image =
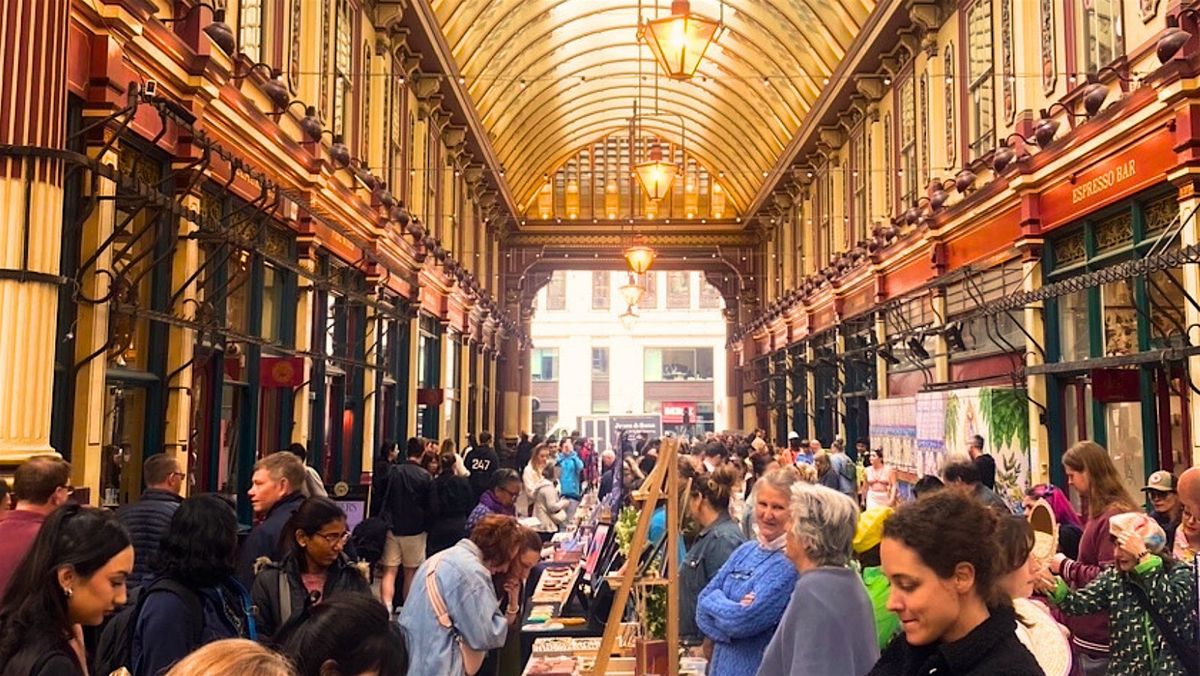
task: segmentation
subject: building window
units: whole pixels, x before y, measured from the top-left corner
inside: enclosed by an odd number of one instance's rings
[[[300,72],[302,68],[300,55],[302,10],[303,0],[292,0],[290,11],[290,40],[288,49],[289,55],[289,62],[288,83],[293,93],[299,89]]]
[[[644,354],[644,378],[645,382],[688,380],[709,380],[713,378],[713,348],[646,348]]]
[[[1101,68],[1110,64],[1123,53],[1122,39],[1121,0],[1082,0],[1080,10],[1082,25],[1082,61],[1088,74],[1094,74]]]
[[[667,284],[666,305],[667,309],[688,309],[690,306],[690,273],[678,271],[669,271],[667,274]]]
[[[861,123],[851,136],[851,156],[850,189],[852,200],[847,242],[852,243],[867,240],[867,225],[869,221],[868,195],[867,188],[869,181],[869,168],[866,125]]]
[[[722,306],[722,298],[719,290],[705,280],[701,279],[700,284],[700,293],[699,304],[701,309],[720,309]]]
[[[335,34],[333,113],[332,133],[346,137],[346,122],[349,116],[349,108],[352,86],[351,74],[353,57],[352,52],[352,27],[349,0],[338,0]]]
[[[912,206],[916,201],[919,170],[916,140],[917,139],[916,90],[914,77],[910,76],[898,87],[899,130],[900,178],[899,183],[901,192],[900,199],[902,209]]]
[[[977,0],[968,11],[967,21],[968,39],[968,121],[970,156],[972,161],[990,152],[995,145],[994,66],[992,11],[992,0]]]
[[[556,381],[558,377],[558,371],[559,361],[558,348],[536,348],[531,351],[531,377],[533,381],[541,382]]]
[[[657,272],[649,271],[642,276],[641,283],[644,290],[640,301],[637,306],[643,309],[656,309],[658,305],[657,282]]]
[[[608,310],[611,306],[611,290],[612,286],[610,273],[606,271],[596,271],[592,273],[592,310]]]
[[[609,376],[609,347],[592,347],[592,379],[607,379]]]
[[[815,241],[816,264],[818,268],[823,267],[828,263],[832,256],[833,248],[831,223],[832,201],[832,178],[828,165],[819,171],[816,178],[816,188],[813,207],[817,218],[817,227]]]
[[[258,62],[262,60],[262,39],[264,18],[262,0],[240,0],[238,8],[238,49],[253,62]]]
[[[559,311],[566,309],[566,280],[565,273],[556,270],[552,275],[550,280],[546,287],[546,310]]]

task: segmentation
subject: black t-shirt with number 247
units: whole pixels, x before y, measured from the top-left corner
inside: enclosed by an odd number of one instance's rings
[[[492,478],[494,473],[499,467],[499,457],[491,446],[478,446],[466,454],[464,461],[467,469],[470,473],[469,481],[477,501],[483,493],[492,488]]]

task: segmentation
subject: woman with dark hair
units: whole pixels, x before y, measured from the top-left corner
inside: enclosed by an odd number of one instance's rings
[[[212,495],[202,495],[184,500],[175,513],[161,546],[159,559],[155,565],[156,577],[141,589],[140,613],[134,620],[133,643],[131,651],[134,676],[155,676],[200,646],[226,638],[257,638],[248,593],[235,578],[237,546],[237,520],[233,509],[225,500]]]
[[[292,660],[300,676],[351,676],[368,673],[383,676],[405,676],[408,660],[403,636],[398,626],[391,622],[387,611],[377,598],[367,593],[345,593],[310,608],[280,629],[281,652]]]
[[[516,518],[516,512],[515,503],[522,490],[522,481],[516,471],[508,468],[501,468],[492,474],[492,488],[484,492],[476,505],[469,515],[466,524],[467,529],[472,530],[487,514],[497,514]]]
[[[902,506],[884,523],[881,547],[882,567],[891,584],[887,607],[901,619],[902,632],[889,644],[870,674],[874,676],[905,676],[921,674],[1040,676],[1044,673],[1031,654],[1017,639],[1015,614],[1010,599],[998,588],[1000,550],[997,544],[998,514],[968,493],[942,489]]]
[[[255,578],[251,596],[256,609],[257,629],[263,637],[272,637],[280,626],[309,606],[343,593],[370,593],[365,571],[350,563],[342,550],[349,537],[346,514],[329,498],[310,498],[302,502],[284,529],[280,549],[287,552],[279,562],[260,560],[262,566]]]
[[[687,501],[688,512],[701,528],[695,541],[682,560],[680,576],[680,637],[696,644],[704,639],[696,623],[696,605],[699,594],[727,561],[729,557],[745,540],[740,527],[733,520],[729,512],[729,504],[738,477],[736,468],[726,465],[693,479]]]
[[[128,533],[111,512],[69,504],[58,509],[44,522],[26,555],[18,566],[0,602],[0,676],[82,676],[87,674],[80,626],[99,626],[107,615],[126,602],[126,580],[134,565],[134,553]]]
[[[435,676],[465,673],[463,650],[468,648],[482,660],[481,653],[504,646],[510,625],[517,621],[521,592],[519,583],[506,583],[508,611],[501,610],[493,585],[492,576],[510,570],[521,549],[526,529],[510,516],[486,514],[472,531],[470,537],[424,562],[420,567],[399,619],[408,646],[421,647],[411,655],[410,676]],[[513,481],[520,482],[513,471]]]
[[[1049,563],[1050,572],[1060,576],[1072,590],[1083,589],[1101,574],[1104,569],[1112,567],[1116,559],[1116,545],[1109,536],[1109,520],[1117,514],[1139,510],[1139,505],[1128,492],[1109,454],[1102,446],[1090,441],[1075,443],[1063,456],[1062,463],[1070,484],[1079,494],[1086,506],[1087,513],[1076,560],[1060,552]],[[1071,631],[1078,669],[1085,676],[1102,676],[1107,673],[1110,653],[1110,640],[1107,613],[1100,612],[1066,618],[1065,624]]]
[[[466,520],[475,505],[474,495],[468,480],[456,470],[461,459],[454,451],[441,454],[439,461],[439,471],[434,474],[433,486],[431,498],[432,510],[429,521],[430,525],[427,542],[427,556],[431,556],[452,546],[467,535]]]
[[[998,585],[1007,597],[1011,597],[1017,620],[1016,630],[1018,638],[1032,654],[1047,676],[1069,676],[1072,666],[1072,655],[1066,628],[1059,624],[1044,605],[1032,597],[1037,576],[1044,563],[1033,555],[1035,536],[1033,528],[1024,517],[1004,515],[1000,519],[997,535],[999,547],[999,570]]]

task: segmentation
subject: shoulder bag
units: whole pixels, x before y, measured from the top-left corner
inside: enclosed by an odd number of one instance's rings
[[[447,607],[439,589],[436,577],[436,570],[442,556],[436,556],[429,560],[426,573],[426,589],[430,602],[437,617],[439,624],[450,632],[461,653],[464,672],[467,676],[472,676],[480,671],[487,652],[471,648],[464,640],[461,634],[454,626]]]

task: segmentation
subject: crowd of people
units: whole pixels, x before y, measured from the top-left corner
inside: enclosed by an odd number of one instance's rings
[[[379,448],[372,479],[369,520],[352,533],[345,513],[313,476],[302,447],[269,454],[255,465],[248,494],[257,524],[241,539],[233,504],[222,495],[180,496],[185,476],[175,459],[161,454],[145,460],[143,498],[114,512],[73,504],[70,464],[53,456],[34,457],[17,468],[11,487],[0,481],[0,676],[106,676],[124,667],[133,676],[212,674],[500,674],[519,669],[519,622],[527,602],[523,591],[550,534],[570,528],[587,493],[619,506],[658,462],[659,441],[634,437],[599,455],[588,438],[545,440],[523,435],[514,449],[493,447],[490,435],[481,432],[461,453],[453,443],[416,438]],[[718,676],[996,674],[1068,676],[1199,673],[1195,552],[1200,533],[1200,469],[1151,474],[1140,502],[1127,491],[1105,449],[1092,442],[1077,443],[1061,458],[1064,472],[1083,509],[1078,512],[1066,489],[1046,484],[1030,487],[1022,504],[1012,506],[994,491],[995,464],[977,437],[965,454],[948,456],[938,477],[921,477],[909,490],[880,450],[858,441],[856,462],[836,439],[827,447],[794,434],[776,449],[761,430],[746,437],[719,435],[684,440],[678,460],[686,489],[679,591],[680,633],[685,649],[708,658],[709,673]],[[1053,513],[1059,528],[1048,556],[1024,515],[1039,505]],[[652,518],[651,538],[662,538],[669,527],[661,507]]]

